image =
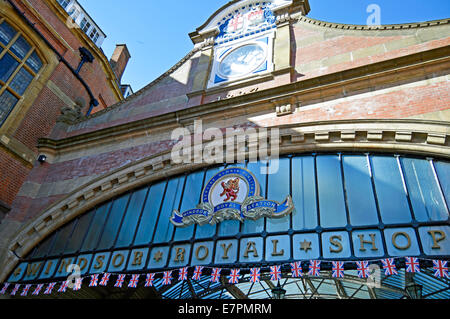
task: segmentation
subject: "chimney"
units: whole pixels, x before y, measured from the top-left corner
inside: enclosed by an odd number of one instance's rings
[[[111,58],[110,63],[119,83],[121,82],[121,79],[126,67],[129,60],[131,56],[126,45],[127,44],[118,44]]]

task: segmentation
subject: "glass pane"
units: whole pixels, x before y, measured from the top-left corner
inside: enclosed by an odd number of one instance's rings
[[[215,235],[217,226],[215,225],[211,225],[207,224],[209,225],[205,225],[197,227],[196,234],[195,236],[197,239],[202,238],[209,238]],[[214,168],[208,170],[205,177],[205,185],[202,187],[205,187],[212,177],[224,169],[224,166],[220,167]]]
[[[77,224],[75,222],[71,222],[59,230],[53,247],[49,255],[50,256],[56,256],[62,254],[69,239],[75,224]]]
[[[292,197],[295,208],[292,219],[293,223],[293,229],[298,230],[315,229],[318,225],[316,193],[315,168],[314,157],[309,156],[293,158],[292,162]]]
[[[144,210],[142,215],[138,232],[135,241],[135,245],[141,245],[148,244],[152,239],[157,220],[161,206],[161,202],[163,198],[166,184],[166,182],[162,182],[152,186],[148,195],[145,205]]]
[[[184,191],[182,203],[180,211],[182,213],[188,210],[193,209],[199,204],[200,200],[201,193],[203,185],[204,172],[200,171],[189,175],[187,178],[186,185]],[[176,228],[175,233],[174,241],[190,240],[192,238],[195,226],[196,225],[192,225],[184,228]]]
[[[83,240],[85,236],[91,221],[95,213],[95,211],[93,211],[83,215],[79,220],[68,244],[65,250],[65,253],[68,254],[77,252],[79,250]]]
[[[32,256],[32,258],[42,258],[46,256],[49,250],[52,246],[54,240],[56,236],[56,233],[54,233],[46,239],[41,243],[38,245],[34,252]]]
[[[435,177],[429,161],[423,160],[403,158],[402,161],[404,168],[405,176],[414,213],[416,220],[421,222],[434,221],[446,221],[448,218],[448,214]]]
[[[379,223],[378,216],[370,173],[370,169],[368,160],[366,156],[343,156],[343,164],[348,208],[349,212],[350,224],[354,226],[374,225]]]
[[[371,159],[372,169],[374,181],[382,222],[386,224],[408,223],[412,221],[412,218],[403,183],[396,157],[373,156]]]
[[[125,212],[130,195],[128,194],[117,199],[113,202],[111,210],[109,214],[107,222],[103,231],[102,237],[97,250],[110,249],[113,245],[117,235],[122,219]]]
[[[135,236],[137,226],[143,207],[148,191],[148,187],[140,190],[133,193],[130,200],[124,220],[123,220],[119,235],[117,242],[116,247],[125,247],[130,246]]]
[[[27,41],[21,36],[20,36],[12,46],[10,50],[19,58],[22,59],[26,56],[29,51],[30,51],[31,47]]]
[[[26,62],[27,65],[36,73],[38,73],[42,66],[42,62],[36,52],[33,52]]]
[[[10,89],[11,88],[20,95],[24,95],[23,94],[33,79],[33,75],[23,68],[16,74],[16,75],[10,85]]]
[[[173,179],[169,181],[163,204],[160,215],[157,228],[154,239],[153,243],[165,243],[170,241],[172,237],[174,226],[170,221],[174,209],[179,209],[179,204],[183,189],[185,177],[178,177],[180,178]]]
[[[7,45],[16,34],[17,33],[8,23],[4,22],[1,24],[0,25],[0,42],[4,44],[5,45]]]
[[[270,165],[278,165],[278,169],[276,173],[268,175],[268,190],[267,199],[276,201],[282,203],[290,193],[290,158],[284,158],[277,160],[271,160]],[[267,232],[272,233],[270,232],[288,231],[290,228],[290,220],[291,216],[289,215],[282,218],[268,218],[266,222],[266,228]]]
[[[320,213],[320,221],[322,227],[345,227],[347,224],[346,211],[344,199],[340,161],[339,156],[328,155],[326,156],[317,156],[317,169],[318,189]]]
[[[0,97],[0,125],[6,119],[9,114],[11,110],[16,104],[19,100],[12,94],[9,91],[5,90]]]
[[[260,185],[260,196],[266,199],[266,184],[267,186],[266,180],[267,174],[261,174],[261,168],[265,172],[267,172],[267,161],[262,161],[258,162],[251,162],[247,164],[247,169],[251,171],[258,181]],[[246,234],[261,233],[264,229],[264,217],[255,221],[246,219],[242,226],[242,233]]]
[[[6,82],[13,73],[19,64],[10,54],[5,54],[1,60],[0,61],[0,79],[4,82]]]
[[[447,206],[450,206],[450,163],[444,162],[442,162],[438,161],[440,162],[435,162],[435,167],[441,186],[443,192],[447,202]]]
[[[109,202],[96,209],[95,215],[83,245],[81,252],[92,251],[96,248],[97,244],[102,233],[103,228],[111,206],[111,202]]]

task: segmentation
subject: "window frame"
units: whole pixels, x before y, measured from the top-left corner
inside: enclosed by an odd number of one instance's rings
[[[41,52],[37,48],[38,46],[18,26],[5,17],[0,15],[0,25],[5,22],[13,28],[17,32],[7,45],[0,43],[0,61],[8,53],[15,61],[19,63],[12,74],[8,77],[7,82],[0,80],[0,97],[7,90],[8,92],[18,99],[17,103],[9,110],[4,118],[0,120],[0,129],[4,126],[13,111],[19,105],[26,95],[29,89],[32,87],[36,80],[41,75],[47,64]],[[15,78],[22,69],[24,69],[34,77],[21,95],[11,87],[11,84]],[[12,47],[21,36],[31,47],[22,60],[11,50]],[[38,72],[35,72],[27,63],[28,60],[35,52],[42,64]]]

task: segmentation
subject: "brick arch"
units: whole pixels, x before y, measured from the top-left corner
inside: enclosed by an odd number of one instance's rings
[[[280,127],[280,155],[319,152],[349,152],[394,153],[450,159],[450,130],[445,122],[439,122],[404,120],[361,120],[357,121],[337,121],[298,125],[289,125]],[[0,267],[0,283],[30,251],[46,237],[70,221],[94,207],[128,191],[156,181],[189,171],[195,171],[211,165],[204,163],[176,164],[171,161],[171,152],[167,151],[133,163],[91,181],[74,191],[61,200],[46,208],[16,234],[11,239],[2,255]],[[245,158],[250,158],[248,151]]]

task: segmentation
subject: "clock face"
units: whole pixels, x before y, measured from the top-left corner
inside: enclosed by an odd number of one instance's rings
[[[256,44],[249,44],[240,47],[234,50],[227,55],[222,61],[219,66],[218,72],[222,76],[226,78],[230,78],[242,76],[250,73],[254,71],[264,63],[266,59],[266,52],[260,45]]]

